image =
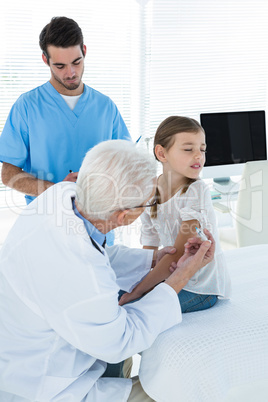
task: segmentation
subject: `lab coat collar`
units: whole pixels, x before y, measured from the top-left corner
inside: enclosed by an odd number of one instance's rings
[[[83,220],[86,230],[89,236],[90,237],[96,242],[104,247],[104,246],[106,242],[106,236],[102,233],[90,222],[83,217],[79,212],[76,207],[75,203],[75,199],[76,198],[72,197],[72,204],[74,212],[76,216]]]

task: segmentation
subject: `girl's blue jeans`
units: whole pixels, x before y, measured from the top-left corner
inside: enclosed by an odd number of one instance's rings
[[[217,296],[215,295],[206,295],[193,293],[183,289],[179,292],[178,297],[180,302],[181,308],[182,313],[186,313],[191,312],[204,310],[209,308],[213,306],[217,301]]]

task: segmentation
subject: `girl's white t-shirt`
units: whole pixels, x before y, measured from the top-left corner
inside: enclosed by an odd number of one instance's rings
[[[180,190],[171,198],[167,202],[157,205],[157,218],[150,218],[150,208],[146,209],[141,216],[142,227],[141,230],[141,244],[145,246],[173,246],[180,229],[182,222],[195,219],[199,221],[201,229],[207,228],[212,234],[215,240],[216,246],[215,256],[213,261],[202,268],[193,276],[183,289],[196,293],[217,295],[222,298],[229,298],[231,294],[231,284],[224,256],[220,246],[217,229],[215,212],[214,211],[209,188],[203,181],[199,179],[190,185],[186,192],[182,195]]]

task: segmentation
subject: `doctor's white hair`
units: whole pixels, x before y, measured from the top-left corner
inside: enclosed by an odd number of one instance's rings
[[[140,148],[131,142],[126,140],[110,140],[101,143],[89,150],[85,157],[78,174],[76,190],[76,201],[83,212],[92,218],[105,220],[109,218],[114,211],[127,209],[143,205],[153,192],[155,184],[156,172],[156,163],[153,157],[148,154],[148,152]]]

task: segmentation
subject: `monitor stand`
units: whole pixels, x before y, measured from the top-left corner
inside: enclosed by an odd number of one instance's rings
[[[223,177],[221,178],[217,178],[213,179],[213,186],[215,190],[223,194],[227,194],[236,193],[239,191],[239,183],[235,182],[230,179],[230,177]]]

